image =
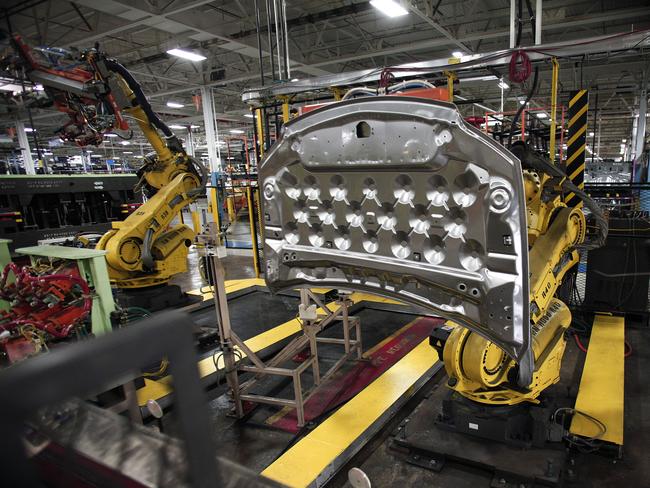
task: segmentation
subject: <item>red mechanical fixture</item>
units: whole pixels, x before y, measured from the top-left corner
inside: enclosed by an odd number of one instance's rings
[[[91,291],[87,283],[81,276],[77,266],[73,263],[57,269],[40,272],[29,266],[20,267],[10,262],[4,269],[0,279],[0,298],[11,303],[11,310],[0,312],[0,331],[5,336],[0,344],[11,361],[24,356],[24,352],[30,350],[25,343],[25,335],[21,328],[26,326],[46,333],[44,338],[62,339],[68,337],[72,330],[90,315],[92,303]],[[15,275],[15,282],[10,284],[6,283],[10,272]]]
[[[58,131],[61,139],[72,141],[81,146],[102,144],[104,133],[115,130],[128,131],[130,126],[123,117],[110,85],[109,72],[103,65],[103,61],[96,49],[90,49],[82,52],[79,60],[69,60],[70,56],[63,52],[51,53],[37,52],[24,43],[20,35],[13,35],[12,44],[19,56],[7,63],[17,70],[24,68],[30,80],[35,83],[42,83],[45,91],[52,100],[55,107],[69,116],[70,120]]]

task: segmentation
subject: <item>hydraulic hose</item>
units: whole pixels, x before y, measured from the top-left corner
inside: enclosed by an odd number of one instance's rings
[[[107,59],[105,61],[108,69],[120,75],[125,81],[133,93],[138,103],[144,111],[152,124],[160,130],[168,138],[176,139],[176,137],[172,131],[160,118],[152,108],[141,87],[137,81],[125,67],[114,59]]]

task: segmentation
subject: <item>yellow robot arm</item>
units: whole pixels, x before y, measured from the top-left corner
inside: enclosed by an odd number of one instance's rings
[[[189,247],[195,236],[195,232],[183,224],[170,226],[182,209],[203,193],[207,175],[202,165],[186,154],[177,139],[152,110],[137,84],[125,68],[114,61],[106,60],[107,69],[116,75],[118,84],[130,106],[124,110],[134,118],[156,154],[147,156],[139,174],[141,179],[138,186],[145,187],[151,196],[139,209],[122,222],[114,222],[111,229],[98,241],[97,248],[106,250],[110,278],[119,288],[139,288],[167,283],[176,274],[187,270],[186,259]],[[155,127],[162,128],[167,134],[164,140]]]
[[[585,217],[579,208],[569,208],[561,201],[559,188],[563,180],[555,175],[546,174],[533,170],[524,170],[524,186],[526,194],[529,253],[530,306],[532,333],[532,348],[535,364],[532,382],[527,388],[516,387],[516,364],[502,349],[479,335],[461,327],[454,327],[444,345],[443,356],[445,367],[450,378],[450,386],[463,396],[480,403],[512,405],[526,401],[535,402],[542,391],[559,380],[561,362],[565,346],[564,332],[571,322],[571,313],[566,305],[554,296],[568,270],[578,263],[579,257],[576,247],[584,242],[586,230]]]

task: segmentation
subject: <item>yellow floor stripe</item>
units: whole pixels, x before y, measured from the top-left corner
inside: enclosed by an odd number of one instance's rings
[[[417,319],[410,322],[395,332],[384,339],[374,346],[363,353],[363,357],[367,358],[377,350],[396,337],[412,327],[416,322]],[[291,411],[294,410],[294,407],[285,406],[266,420],[265,423],[271,425]]]
[[[437,362],[437,355],[426,339],[413,350],[343,406],[336,412],[293,446],[262,472],[263,475],[291,487],[305,487],[314,482],[320,473],[371,426],[377,419],[412,387],[416,381]]]
[[[573,115],[573,117],[569,120],[568,125],[569,127],[573,126],[576,122],[588,109],[588,104],[585,104],[577,113]]]
[[[611,442],[623,446],[624,416],[624,372],[625,326],[623,317],[596,315],[594,321],[576,402],[575,409],[585,413],[599,420],[606,426],[607,430],[599,439]],[[599,430],[593,422],[580,415],[574,415],[570,429],[571,433],[586,437],[592,437],[598,434]]]
[[[586,132],[587,127],[585,123],[566,143],[567,147],[571,146],[577,139],[579,137]]]

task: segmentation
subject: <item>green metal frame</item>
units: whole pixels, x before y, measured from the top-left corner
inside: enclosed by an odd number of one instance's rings
[[[38,257],[43,257],[70,260],[76,262],[80,272],[91,288],[94,288],[91,317],[92,331],[93,335],[100,335],[112,331],[110,315],[115,309],[115,305],[109,279],[105,257],[106,251],[99,250],[49,245],[16,248],[16,253],[29,256],[33,265]]]

